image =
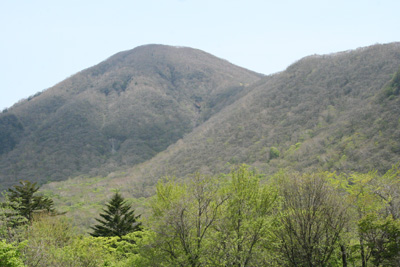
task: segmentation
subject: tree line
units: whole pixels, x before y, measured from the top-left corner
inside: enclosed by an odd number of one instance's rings
[[[79,235],[66,217],[55,210],[52,200],[37,193],[38,185],[24,182],[8,191],[1,205],[0,246],[0,266],[364,266],[400,266],[400,170],[398,164],[381,176],[377,172],[342,174],[329,172],[299,173],[282,170],[270,177],[266,177],[246,165],[234,167],[230,173],[211,176],[197,173],[185,179],[165,178],[158,182],[155,195],[148,200],[150,215],[145,218],[140,217],[119,192],[115,193],[106,205],[87,235]]]

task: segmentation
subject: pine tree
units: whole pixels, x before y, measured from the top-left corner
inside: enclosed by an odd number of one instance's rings
[[[16,185],[12,188],[8,189],[9,193],[9,199],[13,202],[18,204],[12,207],[21,215],[28,219],[28,221],[32,221],[33,217],[33,213],[36,212],[45,211],[51,213],[55,211],[53,206],[54,206],[53,200],[45,196],[35,195],[39,188],[36,183],[32,183],[28,181],[20,181],[20,185]]]
[[[134,211],[126,202],[119,192],[116,192],[104,209],[103,208],[104,213],[99,214],[104,219],[95,219],[100,223],[90,228],[95,231],[89,234],[95,237],[104,236],[102,237],[114,236],[118,236],[121,240],[124,235],[129,233],[142,230],[141,223],[136,221],[141,215],[135,216]]]
[[[15,235],[16,235],[18,226],[25,224],[28,220],[18,212],[15,208],[20,206],[18,202],[11,202],[7,194],[3,194],[2,199],[3,199],[0,205],[0,239],[5,239],[9,241],[13,240]]]

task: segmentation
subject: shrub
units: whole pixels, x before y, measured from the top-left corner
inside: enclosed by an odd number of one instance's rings
[[[20,257],[20,252],[21,248],[25,245],[26,242],[23,242],[16,246],[14,244],[10,244],[5,241],[6,240],[1,240],[0,243],[0,265],[3,267],[23,267],[25,266],[21,258]]]
[[[280,152],[278,148],[274,147],[271,147],[270,150],[270,159],[278,158],[280,156]]]

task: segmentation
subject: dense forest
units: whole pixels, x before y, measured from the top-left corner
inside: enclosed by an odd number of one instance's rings
[[[37,193],[39,187],[27,181],[10,188],[1,206],[0,245],[0,266],[226,266],[400,266],[400,169],[398,164],[382,175],[374,171],[366,173],[345,173],[325,172],[301,173],[282,170],[271,176],[262,175],[255,169],[245,165],[233,166],[230,173],[213,176],[196,173],[184,180],[166,177],[158,182],[155,195],[147,200],[149,216],[142,218],[117,190],[106,204],[89,233],[79,234],[65,215],[58,213],[51,199]]]

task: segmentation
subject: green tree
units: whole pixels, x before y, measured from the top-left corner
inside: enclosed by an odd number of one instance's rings
[[[60,266],[87,267],[110,266],[118,267],[127,266],[138,266],[136,265],[120,265],[121,261],[125,261],[129,257],[133,257],[133,253],[137,251],[136,244],[131,243],[140,240],[134,236],[124,236],[124,240],[120,240],[118,236],[112,237],[95,237],[78,235],[77,230],[71,224],[70,220],[64,216],[49,216],[45,213],[35,217],[30,225],[24,227],[20,237],[26,240],[26,244],[22,250],[24,261],[27,266],[36,266],[47,267]],[[130,233],[135,234],[140,232]]]
[[[158,183],[156,194],[152,202],[153,217],[152,218],[154,231],[157,233],[153,243],[153,247],[160,252],[161,260],[172,266],[203,266],[207,260],[208,254],[206,253],[209,242],[210,233],[220,214],[221,207],[227,198],[219,192],[221,183],[216,178],[197,173],[186,183],[178,183],[172,180]]]
[[[8,243],[4,240],[0,240],[0,266],[5,267],[23,267],[25,266],[20,256],[21,256],[21,250],[22,248],[25,244],[25,242],[19,244],[19,245],[15,246],[14,244],[10,244]]]
[[[359,174],[353,174],[350,188],[355,189],[364,181],[368,181],[362,188],[354,191],[357,195],[358,199],[364,200],[356,206],[359,213],[359,217],[357,223],[361,252],[363,256],[363,265],[364,267],[369,259],[374,265],[395,266],[399,266],[400,262],[400,247],[399,243],[400,237],[400,170],[398,165],[395,165],[383,175],[379,175],[374,171],[365,175]]]
[[[222,175],[215,177],[204,175],[198,173],[190,177],[184,182],[177,182],[173,180],[157,183],[157,193],[152,202],[153,215],[152,224],[155,235],[152,247],[157,251],[161,261],[170,266],[255,266],[269,265],[265,258],[269,258],[267,252],[272,243],[271,225],[273,217],[272,212],[276,203],[277,193],[268,186],[260,184],[259,177],[246,166],[241,166],[231,171],[230,175]]]
[[[36,194],[39,189],[39,186],[37,186],[37,183],[32,183],[29,181],[20,181],[20,185],[15,185],[14,188],[8,188],[9,199],[11,202],[14,209],[18,211],[19,214],[25,217],[28,221],[32,221],[34,212],[48,212],[50,213],[55,212],[53,200],[45,196],[39,195]]]
[[[95,219],[100,223],[90,228],[94,231],[90,235],[97,237],[101,236],[105,237],[118,236],[121,240],[124,235],[129,233],[142,230],[141,222],[136,221],[140,218],[140,215],[135,215],[133,210],[130,205],[126,203],[126,202],[119,192],[116,192],[111,199],[106,205],[106,208],[103,209],[104,213],[99,214],[103,219]]]
[[[18,202],[10,202],[8,194],[3,194],[3,200],[0,204],[0,239],[4,238],[9,241],[13,240],[18,231],[18,226],[25,224],[28,221],[25,217],[19,214],[18,210],[14,208],[19,207],[20,203]]]
[[[356,250],[359,254],[359,258],[361,261],[361,266],[365,267],[371,258],[372,252],[371,242],[368,241],[368,230],[372,230],[372,225],[368,226],[365,222],[365,218],[370,218],[374,217],[381,212],[385,208],[385,204],[379,194],[383,196],[386,194],[381,189],[385,188],[385,186],[379,187],[379,183],[377,180],[379,176],[375,170],[367,173],[353,173],[350,175],[343,175],[337,176],[337,179],[333,181],[339,184],[338,188],[342,188],[347,194],[344,200],[348,203],[351,208],[352,217],[350,217],[348,222],[354,230],[352,236],[354,239],[351,246],[346,246],[346,251]]]
[[[20,235],[21,239],[27,240],[27,243],[23,250],[26,265],[31,266],[59,266],[61,265],[56,265],[57,261],[54,254],[56,248],[62,248],[70,243],[74,236],[74,230],[65,216],[50,216],[47,214],[39,214],[33,218],[32,222],[26,227],[24,227]]]
[[[400,266],[400,220],[396,220],[390,215],[385,218],[379,218],[379,214],[370,214],[366,216],[359,221],[359,233],[364,236],[365,244],[370,249],[372,258],[371,262],[376,266]]]
[[[269,265],[268,250],[272,245],[273,241],[272,229],[273,215],[272,213],[277,203],[277,192],[269,186],[260,184],[259,176],[254,172],[249,170],[248,166],[242,165],[237,168],[232,170],[228,176],[229,180],[225,188],[228,197],[219,216],[218,222],[214,228],[216,230],[214,242],[216,243],[212,246],[212,252],[209,259],[212,260],[211,265],[243,266],[254,266]]]
[[[279,149],[275,147],[271,147],[270,150],[270,151],[269,155],[270,159],[274,159],[279,157],[280,155],[280,153]]]

